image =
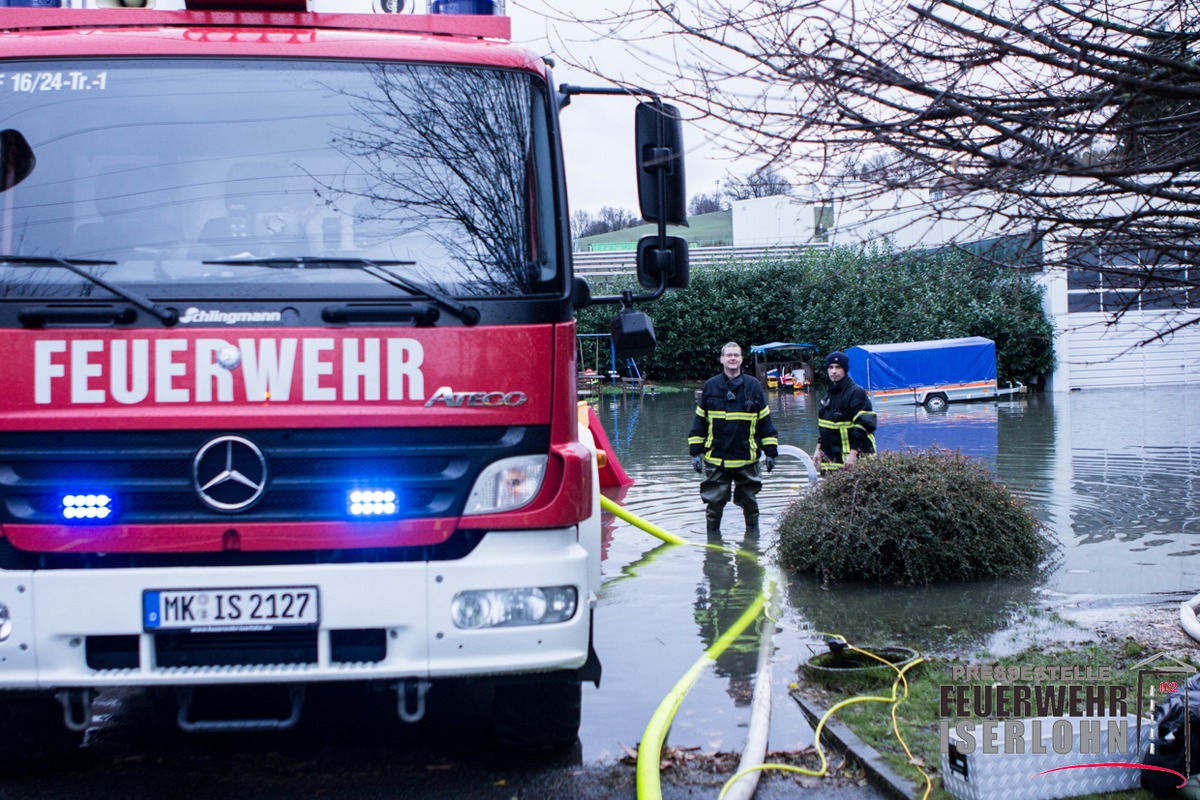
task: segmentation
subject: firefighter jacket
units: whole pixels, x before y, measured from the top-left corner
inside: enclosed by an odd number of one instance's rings
[[[875,453],[875,440],[874,433],[877,427],[877,419],[867,392],[847,375],[840,381],[832,385],[820,402],[818,412],[819,440],[821,451],[831,460],[820,465],[822,469],[835,469],[840,467],[851,450],[857,450],[860,455]]]
[[[743,374],[731,380],[723,373],[710,379],[705,383],[695,412],[696,416],[688,436],[690,456],[702,455],[707,463],[729,469],[738,469],[757,462],[761,451],[772,458],[778,456],[778,437],[762,387],[755,378]]]

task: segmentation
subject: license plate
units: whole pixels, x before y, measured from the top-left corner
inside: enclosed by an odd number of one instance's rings
[[[319,621],[317,586],[301,587],[279,587],[161,590],[146,590],[143,594],[144,629],[148,631],[181,630],[220,632],[259,631],[280,627],[315,627]]]

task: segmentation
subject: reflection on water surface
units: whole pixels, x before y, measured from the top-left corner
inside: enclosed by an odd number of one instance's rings
[[[784,458],[761,492],[763,541],[742,543],[739,514],[726,514],[725,542],[764,552],[761,564],[701,547],[667,547],[626,523],[607,521],[604,569],[606,584],[597,614],[597,647],[605,668],[603,689],[587,693],[583,739],[588,757],[620,756],[620,745],[633,746],[661,698],[753,597],[763,577],[780,583],[775,680],[778,698],[783,696],[799,662],[820,646],[815,631],[838,632],[861,644],[899,643],[931,652],[1001,651],[1018,647],[1030,631],[1072,636],[1035,606],[1062,604],[1081,595],[1128,596],[1200,592],[1200,540],[1200,498],[1197,473],[1200,444],[1200,386],[1034,396],[1010,402],[953,405],[941,415],[916,407],[880,411],[880,449],[940,445],[989,461],[1000,478],[1029,499],[1058,542],[1058,549],[1044,574],[1023,579],[917,589],[865,586],[820,587],[809,579],[781,574],[771,561],[774,522],[790,500],[808,484],[801,462]],[[647,396],[601,397],[596,410],[625,470],[637,481],[620,500],[633,512],[700,545],[704,544],[704,510],[687,456],[686,437],[694,412],[692,392]],[[749,633],[699,681],[680,710],[670,740],[673,744],[732,749],[742,746],[749,688],[757,657],[757,634]],[[772,394],[772,414],[782,442],[811,451],[817,437],[815,397],[805,394]],[[776,702],[771,748],[799,747],[808,727],[786,703]]]

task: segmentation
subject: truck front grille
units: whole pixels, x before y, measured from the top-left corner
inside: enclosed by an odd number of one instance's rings
[[[303,665],[317,665],[317,631],[309,629],[300,631],[279,630],[256,632],[209,633],[174,632],[153,634],[155,661],[159,667],[174,668]],[[329,660],[331,664],[370,664],[383,662],[387,652],[387,635],[385,629],[342,629],[329,631]],[[138,635],[97,635],[84,638],[87,667],[97,671],[136,670],[141,668]]]
[[[238,523],[336,520],[347,518],[347,493],[358,486],[385,487],[395,490],[401,500],[392,519],[460,516],[475,479],[488,463],[507,456],[546,453],[550,444],[548,427],[483,427],[263,430],[234,432],[257,445],[267,462],[267,483],[259,501],[236,514]],[[200,449],[226,431],[188,431],[76,432],[0,432],[0,523],[61,524],[62,497],[71,492],[103,491],[116,499],[116,522],[127,525],[229,522],[231,516],[204,504],[197,491],[193,466]]]
[[[311,629],[299,631],[280,630],[261,632],[207,633],[159,633],[154,636],[156,660],[158,667],[213,667],[255,665],[317,664],[317,630]]]

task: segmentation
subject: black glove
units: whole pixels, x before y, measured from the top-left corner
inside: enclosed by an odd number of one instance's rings
[[[776,461],[776,457],[771,456],[767,455],[764,459],[766,471],[769,473],[773,471]]]
[[[691,460],[693,469],[698,473],[703,473],[703,459],[701,455],[694,455]]]

